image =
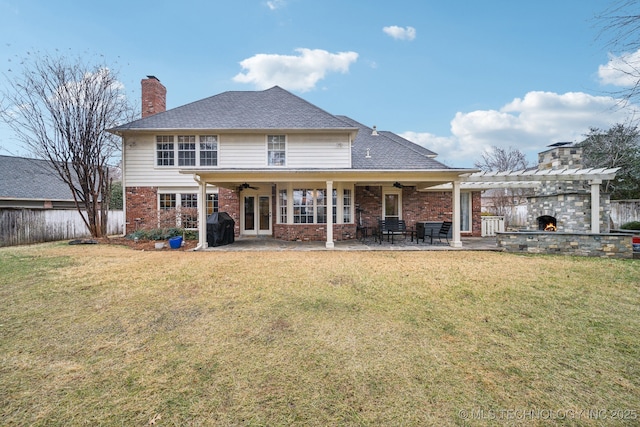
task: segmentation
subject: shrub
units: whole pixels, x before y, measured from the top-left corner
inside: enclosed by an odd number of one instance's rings
[[[631,221],[620,226],[621,229],[632,230],[640,230],[640,221]]]

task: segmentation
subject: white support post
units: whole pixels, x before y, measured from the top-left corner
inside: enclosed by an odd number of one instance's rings
[[[590,180],[591,190],[591,232],[595,234],[600,233],[600,185],[603,181],[599,179]]]
[[[199,240],[198,247],[201,249],[206,249],[208,245],[206,237],[207,230],[207,226],[206,222],[207,218],[206,212],[207,212],[206,185],[207,186],[206,182],[202,181],[198,181],[199,189],[198,217],[199,219]]]
[[[326,230],[326,248],[330,249],[334,249],[333,228],[333,181],[326,181],[326,188],[327,192],[326,197],[327,210],[326,217],[327,215]]]
[[[461,212],[460,189],[460,181],[453,181],[452,184],[453,189],[452,194],[452,203],[453,207],[452,220],[452,241],[450,242],[450,246],[455,247],[462,247],[460,228],[461,228],[460,220]]]

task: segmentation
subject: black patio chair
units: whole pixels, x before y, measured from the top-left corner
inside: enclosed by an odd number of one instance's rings
[[[429,228],[429,233],[427,233],[427,229],[424,229],[423,234],[423,242],[426,242],[426,237],[430,237],[430,244],[433,244],[434,237],[438,237],[439,243],[443,243],[442,241],[442,237],[445,237],[447,244],[449,244],[448,236],[452,225],[452,221],[444,221],[441,225],[439,229]]]
[[[448,236],[451,228],[452,226],[452,222],[450,221],[444,221],[441,226],[437,234],[440,243],[442,243],[442,237],[445,237],[447,244],[449,244]]]

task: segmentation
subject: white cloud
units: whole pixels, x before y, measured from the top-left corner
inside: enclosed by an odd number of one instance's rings
[[[400,40],[410,40],[408,41],[414,40],[416,36],[416,31],[414,27],[408,26],[404,28],[397,26],[388,26],[383,28],[383,32],[395,39]]]
[[[617,56],[613,54],[609,54],[609,62],[604,65],[600,65],[598,69],[598,73],[601,83],[611,85],[622,87],[633,87],[640,79],[640,50],[633,53],[627,53]]]
[[[515,99],[498,110],[477,110],[466,113],[458,112],[451,122],[451,136],[440,137],[427,133],[406,132],[401,135],[440,154],[437,159],[451,166],[472,167],[474,161],[479,160],[482,152],[493,146],[505,148],[512,147],[525,153],[529,161],[535,163],[537,159],[537,153],[546,150],[547,146],[555,142],[566,141],[578,142],[582,140],[591,127],[607,129],[613,124],[625,122],[632,112],[618,109],[618,101],[612,97],[594,96],[585,93],[575,92],[560,94],[549,92],[529,92],[524,97]]]
[[[286,1],[284,0],[270,0],[266,2],[266,3],[270,10],[275,10],[283,7],[286,5]]]
[[[250,83],[260,89],[265,89],[277,85],[287,89],[305,92],[314,88],[318,81],[323,80],[328,72],[338,72],[345,73],[349,71],[349,66],[359,58],[357,52],[341,52],[334,54],[324,50],[300,48],[295,51],[299,53],[299,56],[271,54],[258,54],[239,62],[244,71],[236,75],[233,80],[240,83]]]

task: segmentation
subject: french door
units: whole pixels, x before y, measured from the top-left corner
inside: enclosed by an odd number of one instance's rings
[[[272,235],[271,216],[271,195],[255,195],[245,194],[243,197],[243,207],[241,227],[241,234],[246,235]]]

